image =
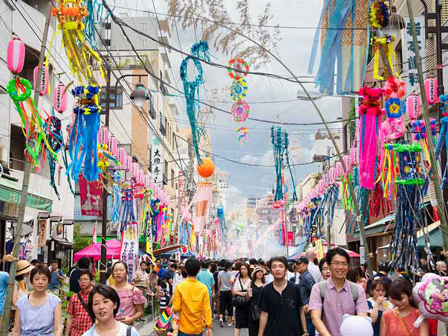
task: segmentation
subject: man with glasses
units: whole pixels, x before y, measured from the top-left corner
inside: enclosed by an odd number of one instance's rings
[[[78,279],[81,291],[71,297],[67,310],[68,314],[66,329],[66,336],[81,336],[91,328],[95,320],[94,318],[90,316],[87,307],[89,295],[93,288],[93,274],[88,270],[80,270],[79,281]]]
[[[330,266],[331,276],[330,278],[314,285],[312,289],[309,305],[309,309],[311,312],[311,319],[320,336],[340,336],[340,329],[344,314],[363,316],[367,316],[368,308],[365,293],[361,287],[345,279],[349,269],[350,262],[350,258],[348,254],[344,249],[338,247],[329,250],[326,257],[327,262]]]

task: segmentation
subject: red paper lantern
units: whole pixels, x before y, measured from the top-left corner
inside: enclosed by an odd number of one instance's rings
[[[208,178],[213,175],[215,168],[213,161],[209,158],[208,159],[207,157],[202,159],[202,164],[198,164],[197,167],[197,171],[200,176],[204,178]]]

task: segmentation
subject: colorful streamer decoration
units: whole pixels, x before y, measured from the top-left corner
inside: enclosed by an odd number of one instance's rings
[[[364,87],[358,92],[364,99],[362,104],[359,108],[360,119],[359,134],[360,145],[359,150],[359,178],[361,187],[372,190],[374,189],[377,157],[377,142],[381,127],[381,118],[385,111],[381,108],[381,104],[380,100],[383,94],[381,88],[374,88]]]
[[[99,105],[99,96],[100,88],[97,86],[79,86],[72,90],[73,95],[78,99],[77,105],[74,109],[75,119],[70,133],[69,144],[69,154],[71,161],[66,173],[76,182],[83,167],[83,175],[87,181],[94,181],[98,180],[99,173],[98,160],[98,133],[100,126],[100,116],[101,108]]]
[[[229,89],[231,98],[236,102],[240,100],[244,99],[247,93],[248,87],[247,83],[245,79],[240,79],[238,80],[234,80],[232,84]]]
[[[387,26],[389,22],[390,16],[390,10],[384,0],[380,0],[380,1],[375,2],[371,5],[370,12],[370,25],[375,28],[380,29],[381,29]]]
[[[374,68],[373,75],[375,79],[380,80],[384,80],[384,77],[379,74],[379,70],[380,56],[383,60],[383,63],[389,65],[391,73],[390,72],[389,76],[395,76],[396,78],[400,78],[399,74],[394,70],[393,64],[395,64],[395,52],[393,44],[395,40],[395,37],[390,35],[384,35],[386,36],[376,37],[372,38],[372,43],[374,50]],[[387,66],[383,69],[388,72]]]
[[[247,104],[245,100],[239,100],[239,101],[235,103],[232,107],[232,114],[234,118],[234,121],[240,123],[246,121],[249,115],[250,108],[248,104]]]
[[[238,127],[236,131],[239,135],[238,140],[240,144],[243,144],[242,140],[243,141],[244,139],[247,143],[248,139],[248,135],[247,137],[248,129],[247,127]]]
[[[57,158],[56,156],[64,147],[64,142],[62,130],[61,120],[54,116],[50,116],[52,117],[47,118],[45,125],[45,130],[49,145],[52,151],[48,151],[48,159],[50,171],[50,184],[53,188],[58,199],[61,199],[55,182],[55,174]]]
[[[198,125],[198,118],[200,113],[199,94],[199,87],[203,82],[203,69],[201,63],[198,59],[188,56],[182,61],[180,69],[180,76],[183,82],[187,109],[187,113],[190,123],[192,135],[193,147],[199,162],[201,161],[201,157],[198,146],[201,138],[206,132]],[[192,54],[197,57],[208,61],[210,60],[208,43],[205,41],[199,41],[192,46],[191,51]],[[192,81],[188,80],[187,72],[189,61],[192,61],[197,71],[197,77]]]
[[[233,58],[229,60],[229,66],[228,71],[229,77],[235,81],[238,81],[242,79],[247,76],[247,71],[248,73],[250,69],[248,63],[242,58]],[[241,72],[241,71],[245,71],[246,72]]]
[[[58,28],[62,33],[63,37],[63,43],[72,73],[76,75],[81,83],[83,83],[83,77],[89,83],[96,83],[89,60],[93,58],[99,65],[100,70],[104,78],[104,71],[101,66],[101,60],[98,54],[89,47],[85,40],[84,33],[85,25],[83,21],[89,14],[86,8],[82,6],[82,0],[58,0],[59,6],[52,10],[52,15],[57,18],[59,23]]]

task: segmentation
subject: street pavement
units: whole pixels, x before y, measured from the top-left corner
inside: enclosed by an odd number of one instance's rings
[[[157,336],[157,334],[154,330],[155,321],[150,321],[152,322],[141,322],[136,325],[136,327],[140,334],[140,336]],[[233,336],[234,334],[234,327],[228,327],[225,325],[222,329],[219,325],[219,320],[215,319],[213,321],[214,326],[213,329],[213,336]],[[243,329],[240,334],[242,336],[248,336],[248,329]]]

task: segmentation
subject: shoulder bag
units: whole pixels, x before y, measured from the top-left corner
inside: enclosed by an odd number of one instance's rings
[[[247,305],[247,297],[245,297],[240,295],[236,295],[232,297],[232,306],[234,307],[238,307]],[[241,278],[238,278],[242,291],[246,292],[245,291],[247,290],[243,290],[242,281],[241,283]]]
[[[78,291],[77,296],[81,304],[88,314],[91,320],[92,320],[92,324],[95,324],[95,320],[96,320],[94,316],[92,316],[86,304],[82,298],[79,292]]]

